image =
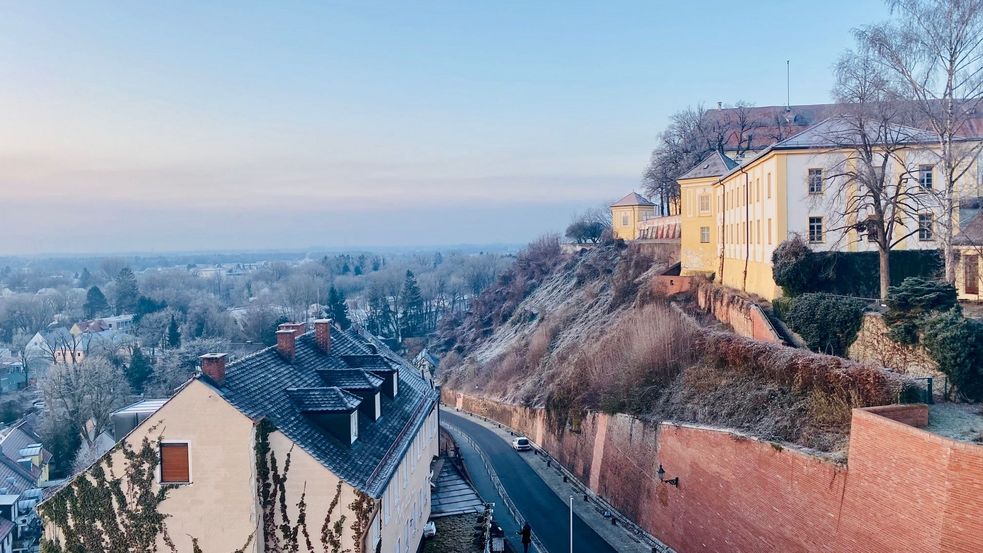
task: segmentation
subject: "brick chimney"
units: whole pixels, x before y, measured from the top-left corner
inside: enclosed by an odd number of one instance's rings
[[[298,337],[306,332],[306,323],[301,322],[297,323],[291,323],[283,323],[278,326],[278,330],[289,330],[293,332]]]
[[[276,332],[277,346],[277,350],[282,358],[289,362],[293,361],[295,353],[295,346],[296,334],[294,329],[281,329]]]
[[[324,353],[329,353],[331,348],[331,319],[318,319],[314,321],[315,341],[319,349]]]
[[[208,353],[200,357],[201,368],[201,372],[221,387],[224,383],[227,353]]]

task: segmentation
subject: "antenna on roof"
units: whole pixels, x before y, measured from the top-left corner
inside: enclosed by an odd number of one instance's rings
[[[786,107],[787,111],[790,111],[790,60],[786,59],[787,71],[787,98]]]

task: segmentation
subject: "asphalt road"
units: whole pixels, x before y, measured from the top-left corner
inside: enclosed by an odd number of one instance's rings
[[[516,452],[506,442],[489,430],[447,410],[441,410],[442,419],[466,433],[475,441],[488,458],[510,498],[522,516],[529,522],[533,531],[550,553],[566,553],[570,551],[569,530],[569,511],[567,500],[561,499],[519,455],[533,455],[532,452]],[[574,553],[615,553],[617,552],[579,517],[575,514],[573,528]]]

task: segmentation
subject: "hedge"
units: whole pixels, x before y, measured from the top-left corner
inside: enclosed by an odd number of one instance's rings
[[[784,319],[792,330],[801,336],[811,350],[834,355],[845,356],[849,346],[854,340],[861,326],[865,304],[863,300],[823,293],[807,293],[793,299]]]
[[[821,252],[811,251],[800,238],[795,237],[782,243],[773,254],[773,271],[775,282],[784,288],[786,295],[794,296],[810,292],[822,292],[863,297],[876,298],[880,295],[879,272],[879,252]],[[938,278],[944,266],[941,253],[937,250],[893,250],[890,257],[891,268],[890,280],[893,285],[899,284],[907,277]]]
[[[702,347],[708,362],[720,368],[760,375],[803,392],[820,391],[848,401],[855,407],[864,407],[891,404],[905,397],[906,389],[910,384],[901,376],[878,368],[833,356],[818,354],[799,349],[752,340],[728,333],[710,331],[702,337]]]

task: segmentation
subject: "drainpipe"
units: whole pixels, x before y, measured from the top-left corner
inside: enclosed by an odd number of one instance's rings
[[[750,188],[749,183],[749,174],[740,166],[741,172],[745,177],[745,254],[743,274],[742,285],[742,291],[746,291],[746,284],[749,260],[750,242],[750,236],[751,226],[749,218],[749,192]]]
[[[720,240],[721,246],[719,258],[718,282],[722,285],[724,281],[724,264],[726,248],[726,213],[728,208],[727,203],[727,195],[725,185],[722,185],[721,212],[721,223]]]

